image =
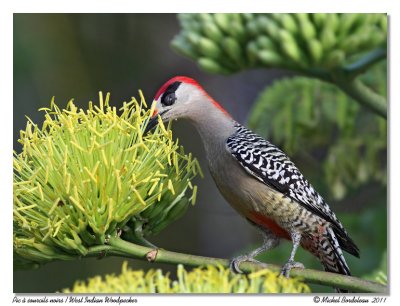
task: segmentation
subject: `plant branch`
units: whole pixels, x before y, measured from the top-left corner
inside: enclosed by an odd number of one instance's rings
[[[387,52],[386,48],[381,47],[373,50],[364,55],[363,57],[351,64],[346,65],[342,68],[349,78],[352,79],[356,77],[358,75],[366,71],[371,66],[383,59],[387,57]]]
[[[361,82],[360,80],[356,79],[350,80],[346,78],[335,78],[334,83],[340,88],[348,95],[360,104],[366,107],[378,115],[386,119],[387,117],[387,104],[386,99],[382,96],[374,92],[368,87]]]
[[[229,267],[229,260],[225,259],[199,256],[169,251],[161,249],[154,249],[138,245],[128,242],[116,237],[110,237],[108,241],[108,245],[93,247],[89,249],[88,256],[98,256],[113,255],[152,261],[159,263],[180,264],[191,266],[197,266],[210,264],[214,265],[219,264],[225,267]],[[341,288],[356,292],[387,293],[387,288],[383,285],[375,282],[359,279],[359,278],[332,273],[308,269],[292,269],[291,276],[300,278],[309,283],[318,284]],[[248,262],[241,264],[241,269],[246,272],[267,268],[273,271],[280,272],[281,266],[269,264],[261,265]]]
[[[336,71],[330,72],[323,70],[309,69],[311,70],[298,70],[297,72],[304,76],[317,78],[321,80],[335,85],[361,105],[367,108],[378,115],[386,119],[387,117],[387,103],[385,98],[371,90],[370,88],[365,85],[358,79],[354,79],[352,75],[347,72],[345,68],[341,68]],[[361,63],[355,64],[354,62],[353,73],[358,73],[366,67]],[[372,65],[371,61],[368,65]],[[363,64],[367,66],[367,63]],[[355,67],[359,65],[359,68]]]

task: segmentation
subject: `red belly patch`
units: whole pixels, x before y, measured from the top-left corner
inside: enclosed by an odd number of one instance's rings
[[[256,212],[252,212],[254,213],[250,213],[249,219],[253,222],[272,231],[276,236],[290,240],[290,236],[288,232],[279,225],[272,219],[261,214]]]

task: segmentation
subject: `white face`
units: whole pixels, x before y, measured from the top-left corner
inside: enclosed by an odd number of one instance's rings
[[[155,109],[158,115],[160,115],[163,122],[169,121],[175,119],[182,118],[186,118],[190,115],[188,111],[194,105],[189,105],[195,101],[197,97],[202,94],[195,86],[181,82],[175,82],[169,86],[163,94],[156,100],[156,104]]]

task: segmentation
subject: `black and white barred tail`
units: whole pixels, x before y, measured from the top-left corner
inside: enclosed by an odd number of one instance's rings
[[[322,264],[327,272],[332,272],[341,274],[351,276],[350,270],[347,264],[337,238],[335,234],[332,229],[328,226],[327,232],[320,244],[320,253],[323,253],[319,256]],[[343,289],[339,288],[335,288],[338,293],[347,293],[350,291]]]

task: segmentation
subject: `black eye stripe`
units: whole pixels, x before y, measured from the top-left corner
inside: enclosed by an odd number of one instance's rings
[[[180,86],[181,82],[177,81],[178,82],[175,82],[169,85],[165,91],[164,95],[166,95],[172,92],[175,92],[178,88]]]

